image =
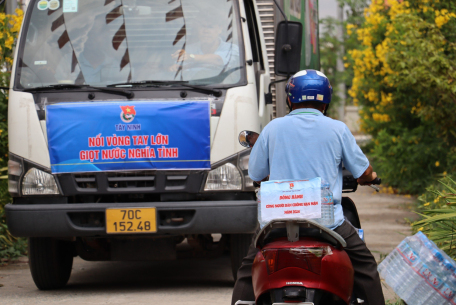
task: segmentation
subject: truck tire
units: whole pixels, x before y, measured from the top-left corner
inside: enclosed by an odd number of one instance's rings
[[[251,241],[252,243],[253,234],[231,234],[230,245],[231,267],[234,280],[236,281],[237,277],[237,272],[240,267],[242,263],[243,258],[247,255]]]
[[[72,245],[70,242],[57,240],[52,238],[29,238],[28,242],[29,262],[32,277],[37,287],[41,290],[47,290],[58,289],[64,287],[68,281],[71,273],[73,262],[73,256]]]

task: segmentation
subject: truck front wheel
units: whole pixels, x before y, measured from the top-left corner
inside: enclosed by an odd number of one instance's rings
[[[41,290],[45,290],[58,289],[64,287],[68,281],[71,273],[73,261],[73,252],[71,242],[58,240],[51,238],[29,238],[28,242],[29,250],[29,263],[32,277],[37,287]]]
[[[231,264],[232,272],[235,282],[237,278],[237,272],[240,267],[242,263],[243,258],[248,254],[249,247],[252,242],[253,234],[231,234],[230,247]]]

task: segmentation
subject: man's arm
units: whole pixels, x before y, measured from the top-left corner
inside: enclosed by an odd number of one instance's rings
[[[255,143],[254,147],[252,149],[249,160],[249,167],[248,172],[251,179],[258,182],[267,180],[269,175],[269,156],[268,149],[265,144],[263,137],[264,137],[264,130],[260,135]]]
[[[362,185],[375,179],[377,173],[374,173],[369,161],[360,148],[357,144],[354,137],[346,125],[344,125],[344,132],[342,142],[342,160],[345,166],[353,175],[355,179],[357,179],[358,183]],[[372,175],[375,174],[375,177]]]
[[[372,182],[377,176],[376,172],[374,172],[372,167],[369,163],[369,167],[366,170],[357,180],[357,182],[361,185],[372,185],[368,182]]]

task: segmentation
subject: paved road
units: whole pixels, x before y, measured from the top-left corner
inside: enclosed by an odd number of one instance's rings
[[[71,278],[66,288],[58,291],[40,291],[35,287],[26,263],[12,264],[6,267],[0,267],[0,284],[4,285],[0,290],[0,304],[125,304],[129,303],[138,304],[165,304],[169,305],[180,304],[196,305],[205,304],[216,305],[229,304],[234,283],[231,276],[229,256],[225,256],[214,260],[187,260],[163,262],[131,263],[105,262],[86,262],[78,258],[75,261]],[[413,200],[400,196],[381,194],[374,194],[372,189],[367,187],[360,187],[359,192],[349,195],[357,205],[365,233],[367,244],[378,259],[381,253],[387,254],[403,239],[405,235],[410,234],[410,229],[404,219],[415,216],[404,207]],[[394,293],[385,285],[384,290],[387,299],[394,298]]]

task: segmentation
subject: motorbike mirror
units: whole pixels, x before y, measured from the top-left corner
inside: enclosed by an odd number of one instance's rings
[[[254,145],[256,141],[259,136],[259,134],[255,132],[251,131],[243,130],[245,131],[241,131],[238,138],[240,144],[245,147],[248,148],[252,148]]]

